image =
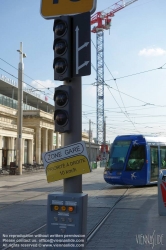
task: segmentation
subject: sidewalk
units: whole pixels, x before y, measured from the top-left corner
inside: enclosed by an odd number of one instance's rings
[[[4,172],[0,174],[0,187],[10,187],[18,185],[25,183],[29,183],[36,180],[46,179],[45,171],[44,168],[42,169],[35,170],[29,171],[23,170],[22,175],[10,175],[9,172],[5,171],[2,171]],[[39,174],[40,172],[40,176]]]

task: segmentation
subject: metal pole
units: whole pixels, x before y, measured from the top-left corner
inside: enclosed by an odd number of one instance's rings
[[[103,160],[105,160],[106,154],[106,117],[104,117],[104,144],[103,142],[104,146],[103,151],[103,157],[104,155]]]
[[[104,145],[106,145],[106,118],[105,116],[104,123]]]
[[[90,165],[92,168],[91,159],[91,120],[89,120],[89,159]]]
[[[65,146],[78,142],[82,140],[82,81],[81,77],[77,77],[79,78],[71,78],[73,79],[69,82],[65,80],[64,85],[70,85],[72,88],[72,102],[71,106],[72,114],[71,124],[72,130],[70,133],[66,133],[62,134],[62,145]],[[78,175],[80,176],[77,176],[65,179],[63,181],[64,192],[71,193],[82,193],[82,175]]]
[[[58,132],[56,132],[56,149],[60,148],[59,147],[59,136],[60,136]]]
[[[96,68],[97,68],[97,109],[97,142],[99,145],[103,144],[104,138],[104,97],[104,32],[105,31],[101,30],[96,33],[96,40],[97,62]]]
[[[20,53],[20,61],[18,67],[18,107],[17,124],[17,154],[16,163],[18,167],[18,174],[21,175],[22,175],[22,161],[23,163],[22,154],[22,126],[23,112],[22,108],[23,102],[23,86],[22,88],[23,82],[23,72],[24,68],[23,59],[23,46],[21,41],[20,44],[20,50],[16,50]],[[25,58],[25,53],[24,56]]]

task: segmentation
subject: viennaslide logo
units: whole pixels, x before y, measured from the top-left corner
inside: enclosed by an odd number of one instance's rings
[[[137,234],[136,236],[136,240],[137,244],[142,245],[150,245],[152,246],[152,250],[155,246],[159,245],[163,245],[163,236],[165,235],[161,234],[161,235],[155,233],[155,229],[152,234]]]

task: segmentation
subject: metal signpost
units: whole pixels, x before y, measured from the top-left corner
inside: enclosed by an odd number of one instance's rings
[[[54,43],[53,47],[54,53],[54,60],[53,64],[54,72],[54,80],[64,81],[64,84],[55,89],[54,97],[55,105],[54,119],[55,123],[55,132],[62,132],[62,144],[64,148],[54,151],[47,152],[43,154],[43,160],[46,170],[47,178],[48,182],[53,181],[64,178],[63,193],[53,193],[48,195],[47,206],[47,234],[52,235],[57,234],[61,236],[61,243],[68,234],[72,239],[72,234],[85,237],[86,233],[87,215],[87,194],[82,194],[82,174],[90,172],[89,164],[87,154],[85,149],[85,145],[82,141],[82,87],[81,76],[89,75],[91,72],[91,53],[90,12],[93,13],[96,8],[96,0],[41,0],[41,15],[47,19],[54,19],[54,24],[53,28],[54,36]],[[81,246],[74,243],[70,247],[70,249],[81,250],[85,249],[85,238]],[[67,245],[61,244],[61,246],[55,245],[51,249],[59,250],[66,249]]]

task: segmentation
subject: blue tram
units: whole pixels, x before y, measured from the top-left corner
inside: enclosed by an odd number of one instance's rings
[[[123,135],[121,136],[117,136],[114,141],[110,150],[108,164],[104,171],[104,179],[107,183],[111,184],[128,185],[132,185],[137,186],[144,185],[153,184],[157,183],[158,178],[160,169],[166,169],[166,137],[151,136],[137,135]]]

